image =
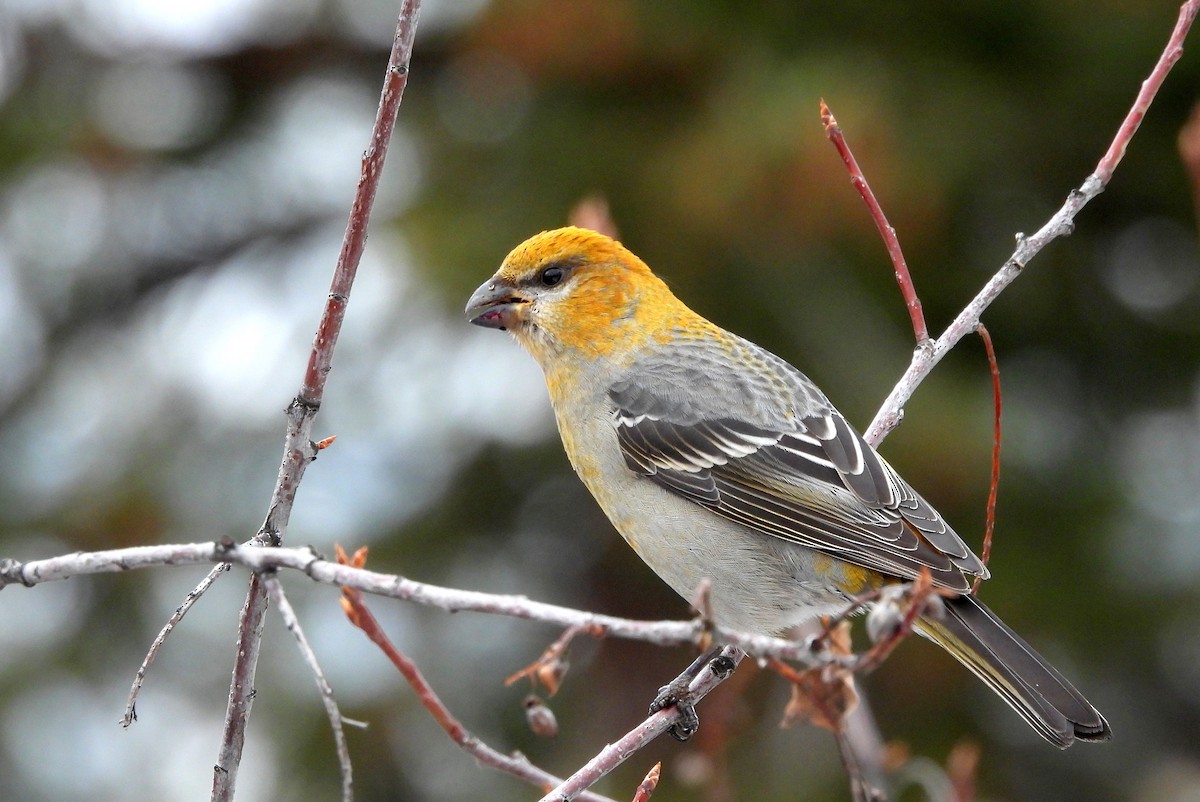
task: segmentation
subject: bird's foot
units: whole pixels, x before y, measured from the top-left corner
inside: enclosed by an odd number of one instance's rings
[[[649,708],[649,713],[653,714],[670,707],[674,707],[680,718],[667,730],[676,741],[687,742],[699,728],[699,717],[695,710],[696,697],[690,687],[692,683],[706,667],[722,680],[731,673],[736,666],[735,660],[725,654],[722,647],[716,647],[697,658],[682,674],[661,688]]]

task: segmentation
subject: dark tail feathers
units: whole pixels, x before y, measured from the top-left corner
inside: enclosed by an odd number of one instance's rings
[[[974,673],[1012,707],[1044,738],[1060,748],[1066,748],[1076,741],[1105,741],[1111,739],[1111,729],[1102,715],[1057,671],[975,597],[963,596],[945,601],[945,615],[935,619],[922,617],[917,624],[918,631],[947,650]]]

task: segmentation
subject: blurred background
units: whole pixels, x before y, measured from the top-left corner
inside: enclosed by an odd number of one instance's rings
[[[939,331],[1009,255],[1016,231],[1033,232],[1093,168],[1170,33],[1176,3],[1052,0],[904,4],[647,0],[425,0],[411,76],[315,436],[339,436],[307,473],[292,520],[290,544],[371,546],[371,568],[440,583],[644,618],[685,617],[689,611],[618,539],[563,458],[537,368],[507,337],[465,324],[464,300],[527,235],[562,224],[581,197],[606,197],[622,238],[702,313],[783,355],[815,379],[861,428],[908,364],[913,335],[881,242],[819,123],[818,98],[828,100],[901,238],[932,330]],[[261,522],[280,458],[284,408],[298,388],[373,118],[399,3],[372,0],[0,0],[0,556],[31,560],[76,550],[251,536]],[[1200,92],[1200,34],[1195,34],[1109,188],[984,316],[998,347],[1004,385],[1005,437],[993,574],[982,596],[1084,690],[1114,725],[1113,743],[1056,752],[946,655],[914,639],[865,682],[884,737],[915,756],[906,776],[927,774],[963,742],[979,746],[979,799],[1183,800],[1200,797],[1200,270],[1189,154],[1200,150],[1185,127]],[[0,797],[18,800],[190,800],[207,798],[223,717],[244,573],[225,577],[185,620],[153,666],[130,730],[118,726],[130,681],[154,635],[205,570],[191,567],[87,578],[0,593]],[[465,724],[501,751],[519,750],[550,771],[569,772],[641,718],[647,701],[692,655],[634,643],[577,641],[565,687],[552,701],[563,732],[552,741],[528,733],[521,703],[529,688],[501,684],[560,633],[544,625],[373,600],[372,607]],[[372,724],[349,735],[359,799],[527,801],[537,790],[478,767],[443,736],[380,654],[344,622],[334,591],[291,575],[284,580],[347,715]],[[827,732],[776,727],[789,688],[749,665],[700,707],[705,726],[690,746],[660,740],[598,788],[625,800],[655,760],[665,761],[658,800],[845,800],[847,781]],[[977,546],[981,536],[991,457],[991,386],[981,344],[967,339],[922,386],[882,451]],[[339,781],[330,733],[312,681],[277,617],[269,619],[238,799],[335,799]]]

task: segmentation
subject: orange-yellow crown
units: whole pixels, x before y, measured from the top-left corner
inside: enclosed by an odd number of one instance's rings
[[[591,264],[620,266],[638,273],[653,275],[644,262],[618,242],[607,236],[591,230],[571,226],[542,232],[530,238],[512,250],[505,259],[497,276],[515,283],[532,274],[551,262],[566,261],[582,265]]]

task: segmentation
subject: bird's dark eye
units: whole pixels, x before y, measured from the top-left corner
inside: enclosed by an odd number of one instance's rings
[[[557,266],[549,266],[542,271],[540,277],[541,283],[548,288],[556,285],[561,282],[565,274],[564,268]]]

